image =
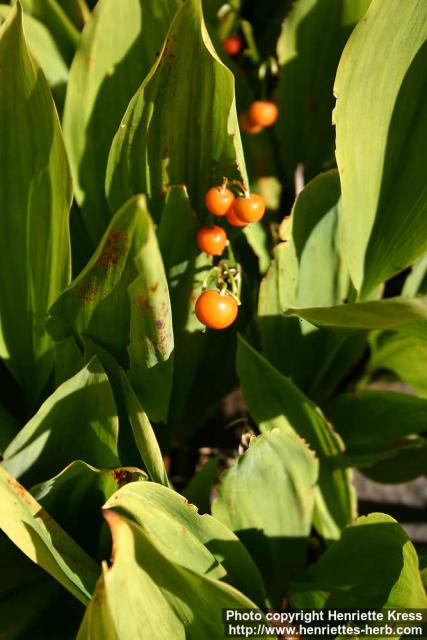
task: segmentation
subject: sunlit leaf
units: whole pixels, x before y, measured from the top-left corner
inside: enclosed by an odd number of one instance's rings
[[[38,564],[85,605],[89,600],[99,573],[97,565],[58,525],[31,495],[4,468],[0,467],[0,499],[2,506],[0,513],[0,527],[18,548],[34,562]]]
[[[336,153],[342,188],[342,223],[344,256],[356,289],[365,297],[377,285],[410,265],[427,250],[427,192],[425,178],[425,168],[427,160],[427,106],[426,93],[427,61],[427,4],[416,0],[383,2],[379,0],[373,0],[365,17],[358,25],[347,44],[339,65],[335,88],[337,103],[335,112],[336,130]]]
[[[30,54],[23,34],[21,10],[17,3],[0,31],[0,155],[3,159],[0,193],[1,224],[0,271],[2,283],[0,306],[2,339],[6,352],[1,354],[18,382],[23,386],[29,404],[34,403],[47,380],[52,366],[52,343],[43,326],[47,309],[68,282],[70,270],[68,216],[71,200],[71,184],[68,166],[57,115],[47,83],[39,67]]]
[[[104,370],[98,360],[94,359],[72,378],[61,385],[42,405],[39,410],[21,430],[5,450],[3,465],[11,473],[30,484],[41,481],[59,472],[70,462],[80,459],[99,468],[106,468],[120,465],[117,449],[118,431],[118,423],[117,412],[111,388]]]
[[[175,12],[180,4],[180,0],[156,0],[154,4],[143,0],[128,0],[124,2],[113,0],[99,0],[84,29],[71,69],[64,115],[64,133],[70,157],[76,199],[82,210],[82,216],[93,242],[97,243],[107,227],[111,216],[104,192],[105,175],[108,155],[112,140],[121,118],[132,96],[154,63]]]
[[[354,513],[354,495],[348,471],[336,467],[343,452],[342,441],[327,422],[322,413],[291,381],[280,373],[240,337],[238,346],[237,367],[245,400],[249,411],[263,433],[276,428],[297,434],[305,440],[318,456],[320,465],[314,517],[314,526],[327,538],[339,538],[341,529],[352,520]]]
[[[237,533],[258,564],[274,604],[282,602],[288,582],[304,568],[307,545],[307,540],[311,529],[318,472],[318,462],[305,443],[292,432],[271,430],[252,440],[248,450],[238,458],[233,467],[222,475],[218,496],[212,506],[213,514]]]
[[[56,340],[72,335],[86,336],[111,353],[121,366],[129,370],[130,380],[140,395],[144,409],[153,420],[161,420],[166,418],[172,382],[173,364],[173,339],[172,320],[167,282],[154,228],[143,196],[138,196],[128,201],[115,215],[105,233],[97,250],[84,269],[59,298],[50,310],[48,329]]]
[[[113,565],[109,570],[105,564],[93,599],[87,610],[77,640],[100,637],[110,640],[125,640],[131,638],[138,640],[162,640],[166,637],[180,639],[199,640],[204,637],[214,640],[223,638],[224,634],[221,613],[222,608],[250,608],[255,606],[247,597],[228,585],[202,576],[167,559],[160,551],[153,536],[145,529],[113,511],[106,511],[106,517],[112,532],[114,549]]]
[[[189,0],[183,3],[172,24],[158,60],[130,102],[114,139],[109,158],[106,185],[110,205],[115,209],[136,192],[147,194],[155,220],[160,214],[162,193],[168,185],[185,184],[193,206],[202,218],[204,210],[204,195],[209,187],[222,181],[222,177],[246,179],[234,101],[234,82],[232,74],[219,60],[210,41],[203,19],[200,0]],[[177,121],[170,117],[172,113],[185,113],[185,117]]]

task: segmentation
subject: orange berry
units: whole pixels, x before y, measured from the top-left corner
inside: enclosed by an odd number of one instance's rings
[[[223,49],[226,54],[233,57],[238,55],[242,49],[244,44],[242,39],[237,35],[231,35],[224,39],[223,45]]]
[[[265,204],[261,196],[253,193],[245,196],[240,196],[236,198],[233,207],[235,215],[243,222],[248,223],[259,221],[263,217],[265,210]]]
[[[255,125],[265,127],[272,126],[278,118],[279,112],[277,105],[275,103],[268,101],[254,101],[250,107],[248,113],[250,121]]]
[[[259,125],[252,122],[247,111],[244,111],[240,116],[239,121],[241,129],[246,133],[254,135],[260,133],[263,129],[263,127]]]
[[[227,236],[225,230],[221,227],[216,225],[209,227],[202,227],[197,232],[197,243],[201,251],[203,251],[209,255],[218,256],[222,254],[227,244]]]
[[[208,190],[205,197],[206,208],[213,214],[217,216],[221,216],[225,215],[235,199],[233,192],[222,185],[217,187],[213,187]]]
[[[247,223],[239,219],[236,215],[234,209],[233,205],[229,210],[226,215],[226,218],[229,224],[233,226],[240,227],[245,227]]]
[[[215,290],[205,290],[199,297],[196,302],[195,309],[196,316],[200,322],[209,328],[214,329],[223,329],[231,325],[236,319],[238,311],[238,306],[236,300],[227,293],[221,293]]]

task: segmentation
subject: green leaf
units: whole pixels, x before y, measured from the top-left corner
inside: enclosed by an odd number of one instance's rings
[[[351,368],[360,356],[366,340],[365,336],[325,328],[317,329],[310,323],[293,318],[282,317],[281,308],[286,305],[300,307],[316,305],[325,306],[342,302],[347,295],[348,277],[340,255],[339,236],[340,189],[338,175],[335,170],[320,174],[302,190],[295,203],[290,218],[285,218],[281,226],[281,238],[287,241],[276,246],[274,250],[274,260],[260,287],[258,310],[263,352],[269,361],[283,373],[287,375],[311,397],[321,401],[330,395],[343,377],[348,374]]]
[[[97,565],[58,525],[40,505],[4,468],[0,467],[0,502],[2,506],[0,513],[0,527],[22,552],[51,575],[85,605],[89,600],[99,573]]]
[[[427,398],[427,378],[425,374],[425,363],[427,360],[427,341],[411,335],[405,335],[400,332],[392,333],[373,334],[371,341],[371,348],[372,350],[371,359],[368,365],[368,374],[373,375],[376,371],[385,369],[391,371],[402,380],[412,386],[420,396]]]
[[[378,482],[397,483],[409,481],[424,474],[427,457],[427,441],[414,435],[425,431],[427,420],[427,400],[410,395],[394,392],[370,390],[362,390],[352,393],[341,394],[327,406],[327,414],[345,442],[348,457],[351,464],[360,468],[365,475]]]
[[[250,246],[257,257],[259,262],[259,267],[260,273],[264,274],[269,268],[271,261],[270,252],[268,244],[269,237],[268,237],[267,233],[261,223],[253,223],[246,226],[243,232]]]
[[[352,393],[341,394],[327,407],[328,416],[343,439],[348,449],[354,453],[384,448],[398,442],[401,438],[424,431],[427,424],[427,400],[396,392],[371,390],[363,390]]]
[[[36,19],[29,15],[23,14],[23,26],[26,39],[29,47],[39,64],[55,96],[61,99],[65,98],[65,87],[67,83],[68,75],[68,68],[61,55],[54,40],[46,27]],[[13,10],[10,6],[0,5],[0,23],[4,22]]]
[[[327,326],[352,330],[402,329],[408,334],[417,335],[419,330],[422,334],[425,329],[427,318],[427,295],[416,298],[399,297],[363,302],[359,302],[327,307],[297,308],[286,306],[282,307],[282,311],[286,316],[295,315],[305,319],[318,326]]]
[[[265,596],[261,578],[251,557],[235,535],[222,523],[209,515],[198,515],[197,508],[189,504],[187,500],[174,491],[153,483],[131,483],[116,492],[105,505],[105,509],[112,509],[136,522],[151,536],[159,550],[167,559],[202,575],[217,579],[223,578],[255,600],[261,606],[264,602]]]
[[[25,483],[33,484],[56,474],[72,461],[80,459],[99,468],[106,468],[120,465],[117,451],[118,429],[117,411],[108,378],[99,362],[95,358],[72,378],[61,385],[42,405],[37,413],[21,430],[5,450],[3,466],[16,477],[22,478]]]
[[[52,343],[43,326],[47,309],[68,282],[70,269],[68,216],[71,200],[71,181],[58,119],[46,80],[28,50],[23,33],[21,10],[18,3],[0,31],[0,156],[4,159],[0,192],[0,206],[2,213],[2,228],[0,252],[0,271],[2,282],[2,294],[0,300],[2,356],[15,377],[24,389],[28,403],[33,405],[47,381],[52,365]]]
[[[352,520],[354,512],[354,497],[348,472],[335,467],[342,457],[343,446],[340,439],[327,422],[320,410],[296,387],[241,338],[238,343],[237,368],[245,401],[251,414],[263,433],[277,428],[289,433],[296,433],[306,441],[319,457],[320,469],[314,521],[314,525],[323,536],[330,539],[337,538],[342,528]]]
[[[345,529],[340,540],[334,543],[315,564],[311,566],[294,586],[290,599],[293,608],[310,608],[317,601],[316,607],[351,609],[362,608],[376,609],[389,608],[426,608],[427,600],[418,569],[418,558],[414,547],[405,532],[395,520],[387,515],[378,513],[359,518],[355,524]]]
[[[331,114],[333,107],[333,84],[337,66],[345,43],[353,27],[363,16],[371,0],[330,0],[326,3],[322,0],[298,0],[283,23],[282,30],[277,46],[277,50],[280,67],[278,97],[280,115],[276,129],[281,146],[282,160],[289,178],[293,179],[294,173],[298,165],[302,164],[306,179],[310,179],[327,166],[331,166],[333,157],[334,132],[331,123]]]
[[[238,458],[235,464],[222,475],[218,496],[212,505],[213,514],[237,534],[256,561],[264,577],[273,604],[280,605],[285,595],[287,583],[301,571],[305,564],[308,537],[310,533],[314,508],[315,490],[318,477],[318,461],[303,441],[291,432],[272,430],[252,439],[248,450]]]
[[[142,195],[129,200],[114,216],[97,250],[85,268],[63,293],[49,311],[48,329],[56,340],[72,335],[87,336],[112,354],[121,366],[129,370],[129,376],[141,400],[144,409],[153,420],[157,421],[166,419],[172,383],[173,367],[173,338],[172,319],[167,282],[155,232]]]
[[[402,291],[402,295],[413,297],[419,294],[427,294],[427,253],[414,264],[409,275],[406,278]]]
[[[163,259],[169,287],[175,334],[184,328],[186,324],[191,304],[191,293],[193,285],[197,247],[196,240],[197,225],[195,212],[191,207],[185,185],[172,187],[166,192],[164,204],[159,225],[157,231],[159,246]]]
[[[234,101],[234,82],[232,74],[220,61],[212,46],[203,19],[200,0],[187,0],[180,8],[170,28],[167,38],[156,63],[130,102],[113,142],[108,163],[106,186],[110,205],[114,209],[122,205],[125,200],[136,193],[146,193],[155,219],[160,215],[162,192],[169,185],[186,184],[193,208],[201,215],[204,210],[204,195],[210,186],[220,183],[224,175],[247,182]],[[178,114],[179,120],[170,117],[172,112]]]
[[[427,112],[426,89],[427,67],[427,4],[414,0],[406,2],[373,0],[364,20],[356,28],[343,53],[336,78],[336,153],[342,188],[343,210],[342,217],[343,249],[353,283],[362,296],[366,296],[375,286],[415,262],[427,249],[427,191],[425,181],[425,168],[427,160]]]
[[[104,550],[102,531],[104,524],[101,512],[102,505],[121,487],[127,483],[146,480],[146,475],[138,469],[131,467],[120,467],[112,469],[97,469],[81,461],[74,461],[57,475],[32,487],[31,494],[60,526],[92,557],[101,559]]]
[[[120,378],[124,404],[126,409],[129,421],[131,425],[134,438],[143,462],[152,481],[166,486],[170,486],[161,451],[153,429],[146,414],[143,410],[135,393],[132,388],[126,375],[123,371],[120,371]]]
[[[95,595],[87,609],[77,640],[85,640],[93,637],[117,640],[162,640],[166,638],[186,638],[193,640],[204,638],[223,640],[222,608],[256,607],[249,599],[232,587],[198,574],[167,559],[157,546],[157,542],[148,531],[113,511],[105,511],[106,517],[112,532],[114,549],[113,565],[109,570],[104,563],[103,574],[98,583]],[[123,584],[131,585],[123,600]]]
[[[69,64],[73,58],[79,38],[79,33],[61,6],[60,0],[20,0],[20,1],[25,12],[38,19],[48,28],[57,45],[65,61]]]
[[[112,139],[130,99],[153,64],[160,49],[171,21],[180,4],[180,0],[156,0],[155,4],[141,0],[128,0],[124,3],[113,0],[99,0],[83,32],[70,72],[69,84],[64,113],[64,133],[70,157],[76,199],[81,208],[84,221],[93,242],[98,242],[110,220],[110,213],[104,193],[105,175],[108,155]]]
[[[398,447],[393,450],[389,450],[390,455],[384,456],[372,465],[362,468],[362,473],[375,482],[389,484],[397,484],[409,482],[417,478],[424,476],[427,463],[427,440],[422,437],[412,436],[406,438]]]

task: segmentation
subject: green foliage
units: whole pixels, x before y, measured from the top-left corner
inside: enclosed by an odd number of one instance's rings
[[[154,217],[158,216],[161,196],[164,186],[185,183],[192,203],[199,211],[203,205],[205,194],[210,185],[219,183],[225,174],[230,178],[246,179],[234,101],[234,83],[232,74],[220,61],[210,41],[203,19],[200,0],[187,0],[177,13],[155,64],[131,101],[119,126],[111,148],[107,170],[106,187],[110,204],[113,209],[122,205],[130,196],[141,192],[147,194]],[[180,126],[170,115],[173,111],[187,114]]]
[[[418,569],[418,558],[414,547],[401,527],[389,516],[374,513],[369,516],[359,518],[355,524],[345,529],[340,540],[330,547],[318,562],[308,569],[299,582],[294,585],[291,597],[292,605],[298,607],[311,607],[316,597],[316,607],[320,603],[330,608],[354,608],[363,607],[376,608],[425,607],[427,600]]]
[[[367,13],[354,32],[345,49],[338,69],[335,87],[337,102],[335,113],[336,128],[337,162],[340,173],[343,197],[343,246],[345,259],[355,286],[362,296],[366,297],[376,285],[410,265],[427,250],[425,167],[427,143],[426,114],[426,69],[427,5],[412,1],[403,4],[397,0],[386,3],[374,0]]]
[[[64,115],[64,135],[69,153],[77,202],[81,208],[84,221],[93,242],[97,242],[103,234],[111,216],[104,193],[105,174],[111,141],[129,101],[154,62],[156,54],[160,50],[170,22],[179,4],[178,0],[156,0],[155,11],[151,3],[140,0],[132,0],[118,3],[114,0],[100,0],[90,17],[82,35],[71,69]],[[138,189],[132,195],[146,191]]]
[[[2,249],[0,253],[0,269],[2,276],[0,354],[23,389],[28,403],[33,408],[49,376],[53,363],[52,343],[44,328],[45,312],[68,282],[70,269],[68,215],[71,204],[71,182],[66,154],[58,119],[49,89],[43,74],[28,50],[22,28],[22,12],[18,3],[2,27],[0,42],[0,61],[2,76],[0,87],[0,154],[5,160],[0,187],[0,205],[2,212]]]
[[[334,133],[331,124],[331,114],[333,107],[333,96],[332,92],[336,70],[345,43],[353,27],[363,16],[369,6],[370,0],[331,0],[327,3],[320,0],[301,0],[293,5],[292,10],[283,24],[277,48],[280,67],[278,99],[280,105],[281,119],[277,132],[281,145],[283,163],[291,179],[299,163],[303,166],[306,178],[310,179],[333,164]]]
[[[378,482],[392,485],[424,476],[427,462],[427,247],[425,170],[427,142],[426,93],[427,6],[420,0],[277,0],[125,0],[23,0],[0,5],[0,279],[0,639],[9,640],[223,639],[222,609],[275,607],[426,608],[426,565],[403,529],[390,515],[375,513],[358,518],[352,468]],[[264,219],[241,229],[207,212],[204,193],[224,180],[236,195],[259,192],[268,207]],[[232,291],[240,303],[236,322],[224,331],[207,330],[195,315],[195,303],[204,288]],[[275,100],[280,112],[276,123],[255,135],[240,117],[254,100]],[[214,223],[225,229],[229,243],[221,258],[198,251],[197,229]],[[241,36],[243,50],[231,58],[222,46],[229,35]]]
[[[235,465],[222,476],[218,497],[213,504],[213,514],[237,533],[255,559],[264,576],[273,604],[280,606],[288,581],[300,572],[305,563],[307,540],[311,529],[318,472],[318,462],[303,440],[299,439],[293,432],[273,429],[252,440],[248,450],[238,458]],[[276,492],[275,487],[281,487],[280,493]],[[265,469],[265,460],[270,462]]]
[[[354,497],[348,472],[339,467],[343,449],[341,440],[329,425],[319,409],[294,386],[291,381],[281,374],[245,342],[240,339],[237,357],[237,366],[244,396],[250,413],[263,433],[276,428],[292,434],[297,434],[304,439],[319,457],[319,476],[314,517],[314,525],[322,535],[329,539],[338,538],[342,528],[352,520],[354,509]]]

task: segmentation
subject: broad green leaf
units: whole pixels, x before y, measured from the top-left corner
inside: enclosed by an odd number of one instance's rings
[[[101,559],[104,551],[109,549],[104,548],[101,528],[105,526],[101,511],[103,504],[121,487],[127,483],[146,480],[146,475],[137,468],[119,467],[112,469],[99,470],[81,461],[75,461],[55,476],[31,488],[31,494],[60,526],[88,553],[93,557]]]
[[[233,532],[218,520],[207,514],[200,516],[197,512],[197,508],[189,504],[187,500],[174,491],[153,483],[131,483],[116,492],[105,505],[105,509],[112,509],[134,521],[146,530],[155,541],[159,551],[169,560],[198,573],[213,578],[223,578],[252,598],[261,606],[264,602],[265,596],[261,578],[251,557]]]
[[[343,210],[342,215],[343,253],[356,289],[365,297],[378,284],[415,262],[427,250],[427,192],[425,180],[425,168],[427,160],[427,112],[426,89],[427,67],[427,3],[417,0],[409,0],[403,3],[398,0],[373,0],[365,17],[358,25],[347,44],[338,69],[335,88],[337,103],[335,114],[336,128],[336,156],[341,179]]]
[[[322,174],[306,185],[295,202],[290,218],[285,218],[281,226],[280,235],[285,242],[275,246],[272,264],[260,287],[258,306],[259,325],[261,330],[263,353],[274,366],[287,375],[311,397],[319,401],[330,395],[339,382],[350,370],[361,354],[365,341],[365,336],[326,328],[318,329],[308,322],[284,317],[280,310],[284,307],[327,306],[341,303],[347,295],[348,277],[341,258],[338,234],[338,226],[340,207],[340,190],[338,173],[334,170]]]
[[[348,471],[336,467],[342,456],[343,447],[340,439],[327,422],[320,410],[296,387],[241,338],[238,343],[237,368],[245,401],[252,416],[263,433],[277,428],[287,432],[296,433],[305,440],[316,453],[319,459],[319,477],[314,520],[314,525],[325,538],[332,539],[339,537],[341,529],[352,520],[354,513],[354,497]]]
[[[59,526],[31,495],[4,468],[0,466],[0,502],[2,506],[0,513],[0,527],[22,552],[51,575],[85,605],[89,600],[99,573],[97,565]]]
[[[73,58],[79,38],[79,32],[71,21],[61,5],[61,0],[20,0],[20,1],[25,12],[44,23],[49,30],[57,45],[65,61],[69,64]]]
[[[424,437],[410,436],[401,441],[398,447],[388,451],[389,455],[383,457],[379,459],[374,464],[361,468],[362,473],[375,482],[389,484],[396,484],[405,483],[424,476],[427,463],[427,441]]]
[[[328,416],[343,439],[348,449],[354,453],[385,448],[389,445],[395,443],[406,436],[422,432],[426,429],[427,421],[427,400],[396,392],[371,390],[361,390],[354,393],[347,393],[339,395],[327,408]]]
[[[187,0],[177,13],[156,63],[130,102],[113,142],[109,157],[106,184],[107,194],[111,206],[114,210],[135,193],[146,193],[155,218],[159,217],[163,190],[170,185],[185,184],[193,206],[201,218],[204,210],[204,195],[210,186],[220,183],[223,176],[247,181],[236,115],[234,95],[234,82],[232,74],[220,61],[212,46],[203,20],[201,0]],[[179,119],[171,118],[171,113],[176,113]]]
[[[68,219],[71,200],[71,181],[58,119],[46,80],[28,50],[22,28],[21,8],[17,4],[0,30],[0,155],[3,159],[2,179],[0,183],[1,234],[0,263],[2,290],[0,301],[2,356],[15,377],[24,389],[28,404],[33,404],[46,382],[52,367],[52,343],[43,326],[47,309],[68,282],[70,269]]]
[[[412,386],[420,396],[427,398],[427,378],[426,374],[427,350],[427,341],[414,336],[407,335],[398,332],[394,333],[382,333],[373,335],[371,341],[371,358],[368,364],[367,371],[370,376],[379,370],[388,370],[392,372],[402,380]]]
[[[65,87],[68,77],[68,68],[61,55],[54,40],[46,27],[36,19],[29,15],[23,14],[23,26],[26,39],[29,47],[39,64],[55,96],[61,99],[65,98]],[[0,5],[0,23],[6,20],[13,10],[10,6]]]
[[[327,406],[327,413],[337,431],[343,439],[352,465],[359,467],[365,475],[379,482],[395,483],[406,482],[424,474],[427,461],[427,444],[425,440],[414,435],[425,431],[427,422],[427,400],[410,395],[395,392],[371,390],[361,390],[354,393],[341,394]]]
[[[37,413],[21,430],[5,450],[3,465],[13,475],[23,479],[26,484],[33,484],[56,474],[72,461],[80,459],[99,468],[106,468],[120,465],[117,451],[118,429],[117,411],[108,378],[99,362],[95,358],[75,376],[61,385],[42,405]]]
[[[238,458],[235,464],[222,475],[218,496],[212,505],[213,514],[237,534],[257,562],[274,605],[280,605],[285,594],[288,582],[300,573],[305,564],[308,538],[312,523],[316,485],[318,477],[318,461],[305,443],[293,433],[274,429],[252,439],[248,450]]]
[[[167,413],[173,373],[173,336],[171,312],[167,282],[155,232],[142,195],[129,200],[114,216],[97,250],[83,271],[62,294],[50,310],[48,329],[56,340],[72,335],[86,336],[111,353],[121,366],[129,370],[130,379],[140,397],[144,409],[153,420],[164,420]]]
[[[278,97],[280,114],[276,130],[281,146],[282,161],[289,178],[293,179],[294,173],[298,165],[302,165],[306,179],[310,179],[326,166],[331,166],[333,159],[334,132],[331,122],[331,114],[333,107],[333,84],[337,66],[345,43],[357,21],[362,18],[371,0],[330,0],[326,3],[322,0],[298,0],[283,23],[282,30],[277,46],[277,50],[280,67]]]
[[[162,640],[166,637],[178,640],[223,639],[222,608],[255,608],[253,602],[231,586],[205,577],[175,563],[164,556],[157,546],[157,542],[148,531],[113,511],[104,511],[112,533],[114,552],[112,568],[103,565],[103,574],[98,583],[95,594],[87,610],[77,640],[103,637],[107,640]]]
[[[64,114],[64,133],[70,157],[76,199],[81,208],[84,222],[94,243],[98,243],[111,218],[104,192],[105,175],[108,155],[112,139],[130,99],[154,63],[175,12],[180,4],[180,0],[157,0],[153,3],[142,0],[128,0],[124,2],[113,0],[99,0],[85,27],[71,69]]]
[[[398,297],[372,301],[351,303],[327,307],[297,308],[286,305],[282,306],[282,312],[287,316],[295,315],[305,319],[318,326],[327,326],[351,330],[379,330],[400,329],[411,335],[422,335],[425,330],[427,319],[427,295],[415,298]]]
[[[334,543],[323,555],[318,562],[310,566],[294,586],[290,599],[293,608],[310,608],[316,600],[316,607],[341,608],[355,609],[360,608],[378,609],[387,608],[427,608],[427,599],[419,573],[418,558],[414,547],[405,532],[391,516],[375,513],[368,516],[360,517],[355,524],[345,529],[340,540]]]

